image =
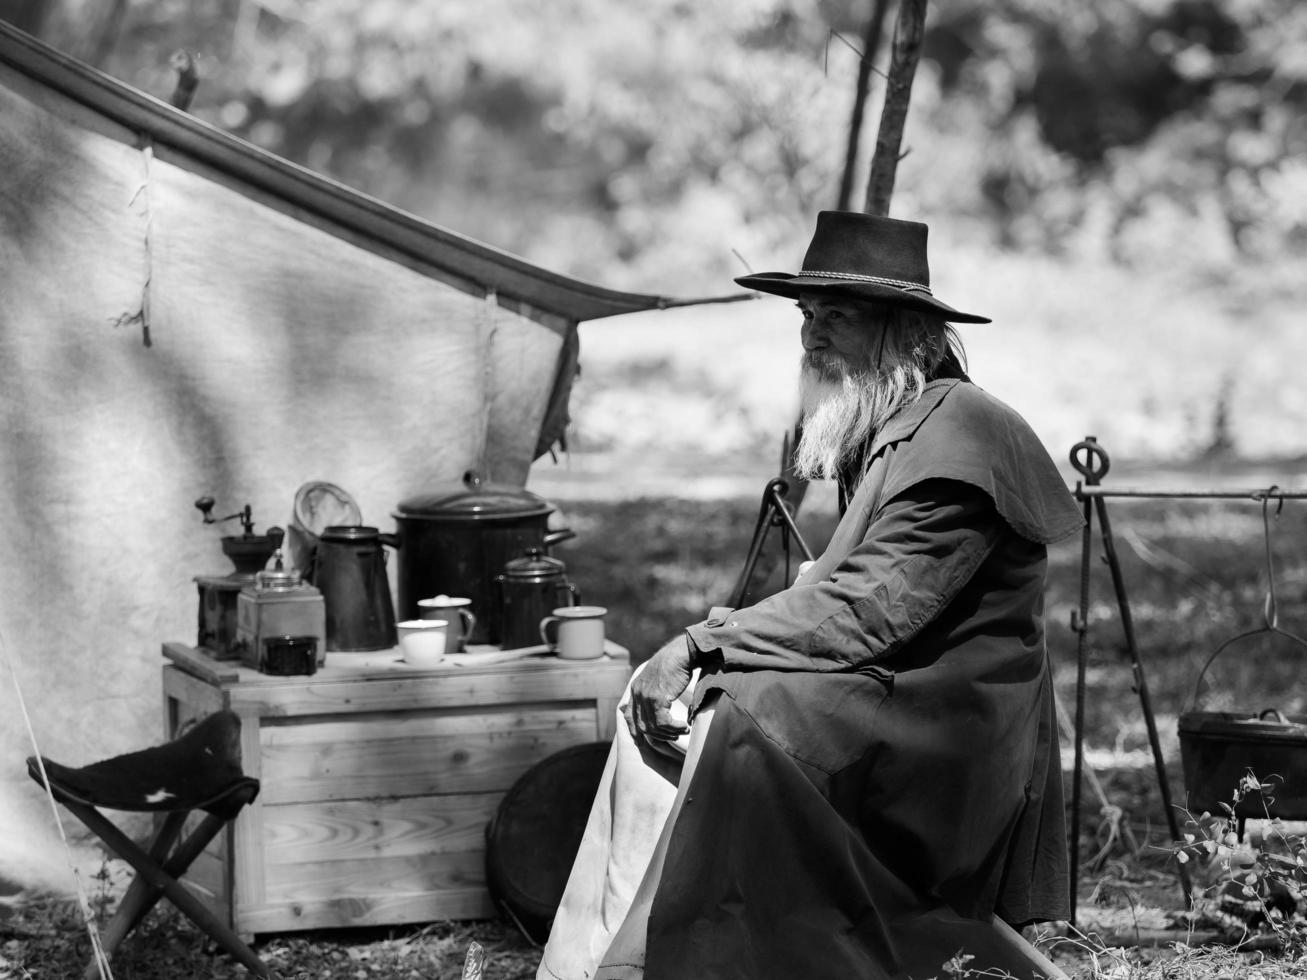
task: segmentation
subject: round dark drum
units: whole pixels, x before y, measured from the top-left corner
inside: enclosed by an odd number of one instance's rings
[[[565,749],[541,761],[520,777],[505,795],[487,829],[487,883],[494,903],[536,943],[546,941],[582,838],[596,791],[599,787],[610,746],[608,742],[596,742]]]

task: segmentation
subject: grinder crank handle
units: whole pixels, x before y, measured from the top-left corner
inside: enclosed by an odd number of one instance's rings
[[[238,518],[242,525],[245,536],[251,536],[253,532],[252,509],[248,502],[242,510],[221,518],[213,518],[212,511],[216,501],[210,496],[202,496],[195,501],[194,506],[201,511],[203,518],[203,523],[208,524],[217,523]]]
[[[1097,442],[1095,437],[1091,435],[1073,446],[1070,453],[1070,463],[1085,479],[1088,485],[1098,485],[1110,469],[1110,459],[1107,453]]]

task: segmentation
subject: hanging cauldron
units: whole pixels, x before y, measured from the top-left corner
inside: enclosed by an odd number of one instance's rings
[[[1307,820],[1307,718],[1288,718],[1275,709],[1240,713],[1197,710],[1207,673],[1214,661],[1235,644],[1250,638],[1267,636],[1290,641],[1300,653],[1307,648],[1307,639],[1279,626],[1270,516],[1270,501],[1276,489],[1274,485],[1261,499],[1265,549],[1267,593],[1263,609],[1264,625],[1225,640],[1206,660],[1196,682],[1190,710],[1181,714],[1178,725],[1189,812],[1218,812],[1230,806],[1241,823],[1248,818],[1261,819]],[[1267,794],[1243,785],[1246,774],[1251,773],[1257,784],[1275,787]],[[1234,801],[1235,790],[1244,787],[1241,800]]]
[[[476,623],[467,643],[500,643],[501,639],[499,576],[507,562],[534,548],[544,550],[576,535],[568,529],[549,531],[548,520],[555,508],[540,497],[517,486],[483,482],[478,474],[470,470],[462,480],[400,502],[394,514],[399,538],[398,613],[401,619],[419,619],[418,600],[444,594],[470,597]]]
[[[1307,718],[1287,718],[1274,709],[1259,713],[1187,712],[1179,717],[1179,732],[1188,808],[1195,815],[1205,811],[1220,815],[1225,806],[1232,806],[1238,818],[1307,820]],[[1252,789],[1236,804],[1232,794],[1250,771],[1258,782],[1275,785],[1268,798]]]
[[[1196,682],[1190,710],[1179,715],[1178,726],[1188,808],[1191,813],[1219,813],[1230,805],[1240,820],[1272,817],[1287,820],[1307,820],[1307,718],[1287,717],[1273,707],[1259,712],[1197,711],[1207,671],[1218,657],[1237,641],[1260,634],[1278,635],[1307,650],[1307,641],[1277,626],[1273,584],[1266,604],[1266,626],[1244,633],[1221,644],[1205,663]],[[1249,789],[1237,803],[1233,794],[1250,772],[1259,784],[1271,783],[1276,788],[1268,794]]]

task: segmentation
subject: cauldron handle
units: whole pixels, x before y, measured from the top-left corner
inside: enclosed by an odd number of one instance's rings
[[[1242,633],[1226,640],[1208,657],[1199,673],[1190,707],[1191,711],[1197,705],[1202,683],[1208,668],[1223,651],[1236,642],[1263,633],[1270,633],[1282,636],[1307,649],[1307,640],[1278,626],[1278,611],[1271,541],[1270,504],[1271,497],[1277,497],[1279,488],[1273,485],[1265,491],[1258,494],[1262,502],[1267,582],[1267,593],[1263,609],[1264,625]],[[1284,497],[1278,497],[1279,501],[1276,512],[1277,521],[1283,506]]]

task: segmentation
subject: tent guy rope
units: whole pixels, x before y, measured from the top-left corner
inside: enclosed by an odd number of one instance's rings
[[[90,939],[94,960],[102,980],[113,980],[108,959],[103,949],[90,906],[89,898],[73,857],[71,849],[46,772],[43,759],[17,674],[9,655],[3,632],[0,632],[0,655],[11,678],[22,717],[41,777],[41,782],[50,805],[55,825],[62,841],[68,866],[74,882],[77,899]]]

